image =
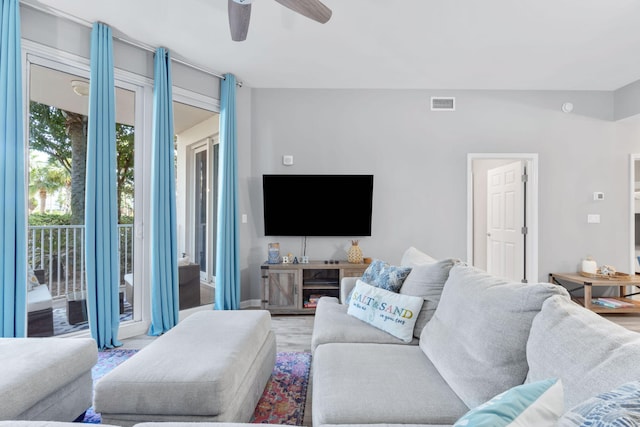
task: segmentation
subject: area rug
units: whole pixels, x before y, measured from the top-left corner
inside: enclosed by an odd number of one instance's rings
[[[276,362],[272,374],[256,407],[251,423],[264,423],[288,425],[302,425],[304,416],[311,360],[311,352],[278,352],[276,358]],[[94,383],[101,377],[136,353],[139,350],[119,349],[98,352],[98,361],[92,370],[92,376]],[[91,406],[87,411],[80,423],[100,424],[101,420],[100,414],[95,412]]]
[[[262,396],[257,405],[251,423],[261,423],[295,425],[303,425],[304,413],[311,360],[311,353],[305,352],[279,352],[277,356],[275,366],[270,379],[267,384]]]

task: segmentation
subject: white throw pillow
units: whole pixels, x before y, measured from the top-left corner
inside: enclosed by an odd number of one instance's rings
[[[419,265],[430,264],[436,262],[437,260],[423,252],[414,247],[409,247],[404,253],[401,259],[400,265],[404,267],[415,267]]]
[[[28,268],[27,273],[27,291],[31,291],[32,290],[36,287],[40,285],[40,284],[33,270],[34,269]]]
[[[558,379],[548,379],[542,381],[516,386],[496,396],[487,402],[471,410],[457,421],[453,427],[554,427],[564,410],[562,381]]]
[[[408,343],[412,341],[414,326],[423,302],[421,297],[402,295],[369,285],[361,280],[358,280],[351,296],[347,313]]]

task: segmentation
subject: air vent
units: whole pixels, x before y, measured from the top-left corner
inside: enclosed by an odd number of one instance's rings
[[[455,111],[455,97],[431,97],[431,111]]]

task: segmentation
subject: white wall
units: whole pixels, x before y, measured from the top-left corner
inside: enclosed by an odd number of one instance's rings
[[[548,272],[573,271],[584,256],[590,254],[600,262],[624,268],[629,265],[629,184],[629,153],[640,152],[638,125],[613,122],[613,92],[450,91],[404,90],[353,90],[253,89],[252,93],[251,158],[250,202],[247,208],[255,221],[248,248],[243,249],[252,267],[250,296],[257,299],[260,291],[259,264],[265,260],[267,243],[276,239],[263,236],[261,176],[266,173],[369,173],[375,174],[372,236],[360,240],[365,255],[397,263],[406,247],[413,245],[437,257],[466,258],[466,153],[526,152],[539,154],[539,280],[547,280]],[[307,252],[312,259],[343,258],[347,238],[309,238]],[[433,112],[428,109],[430,96],[456,96],[456,112]],[[300,253],[302,238],[279,238],[282,252]],[[586,224],[587,213],[601,214],[601,224]],[[294,155],[295,165],[286,167],[280,162],[283,154]],[[575,103],[574,113],[566,114],[560,108],[566,100]],[[593,202],[593,191],[605,192],[605,201]],[[303,199],[291,203],[308,203]]]

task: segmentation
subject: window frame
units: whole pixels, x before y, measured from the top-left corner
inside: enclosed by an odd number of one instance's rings
[[[134,286],[133,319],[120,324],[119,338],[122,339],[146,333],[150,323],[149,282],[146,278],[150,277],[150,252],[144,236],[149,235],[148,222],[143,221],[150,216],[150,184],[149,180],[151,165],[146,159],[151,146],[151,136],[153,83],[151,79],[114,67],[114,83],[115,87],[134,92],[134,187],[134,206],[135,218],[133,230],[134,247],[133,262],[134,283],[141,283],[143,286]],[[31,65],[36,65],[75,75],[90,80],[90,59],[29,40],[22,39],[23,111],[25,152],[29,153],[29,112]],[[90,336],[90,329],[65,335],[63,336]],[[28,182],[29,158],[25,155],[25,182]]]

